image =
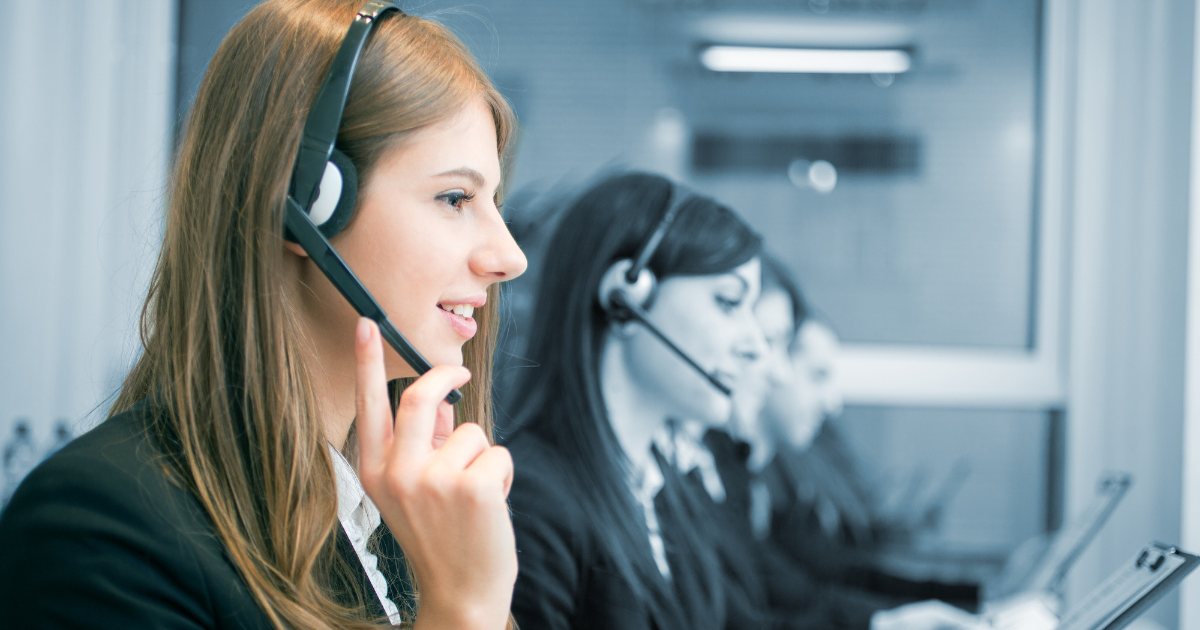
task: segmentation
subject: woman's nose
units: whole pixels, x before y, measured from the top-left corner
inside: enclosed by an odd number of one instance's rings
[[[496,212],[483,221],[483,243],[472,255],[469,262],[471,269],[475,274],[489,278],[491,282],[511,280],[521,275],[527,269],[528,261],[509,231],[500,214]]]
[[[735,342],[734,351],[739,358],[747,362],[755,362],[767,353],[768,345],[765,335],[755,317],[750,316],[745,319],[740,327],[742,333]]]

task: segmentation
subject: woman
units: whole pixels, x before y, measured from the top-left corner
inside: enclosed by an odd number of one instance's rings
[[[671,419],[692,418],[718,423],[730,415],[730,399],[642,325],[601,303],[600,286],[611,271],[643,250],[673,204],[678,212],[647,262],[658,284],[640,305],[650,322],[670,338],[688,339],[682,350],[726,387],[735,387],[742,371],[762,352],[763,341],[750,311],[758,293],[761,239],[728,209],[707,198],[681,193],[662,177],[637,173],[609,177],[586,190],[565,212],[546,252],[536,304],[529,357],[533,362],[520,388],[524,396],[514,414],[518,426],[508,443],[518,470],[510,499],[521,562],[512,611],[523,630],[602,628],[706,629],[723,627],[725,614],[718,562],[695,523],[697,505],[652,444]]]
[[[514,415],[518,427],[507,442],[517,465],[511,500],[520,564],[512,611],[523,630],[604,628],[659,629],[828,628],[859,623],[883,630],[951,628],[964,617],[934,604],[850,617],[822,600],[823,592],[809,589],[807,610],[769,611],[762,581],[744,578],[746,563],[732,563],[731,550],[698,481],[679,474],[669,459],[681,419],[712,426],[726,422],[734,408],[722,387],[735,393],[745,386],[769,348],[753,312],[759,294],[761,239],[731,211],[710,199],[687,194],[659,176],[635,173],[609,177],[584,192],[565,212],[547,250],[535,308],[529,370],[520,389],[525,399]],[[627,292],[650,325],[688,355],[685,360],[637,318],[614,308],[611,279],[644,259],[658,285],[638,283]]]
[[[201,84],[171,176],[164,241],[142,317],[143,354],[126,380],[108,419],[36,468],[17,492],[0,522],[0,620],[19,628],[366,628],[406,620],[418,628],[504,628],[517,566],[505,499],[512,472],[508,452],[489,445],[490,369],[496,324],[496,283],[520,275],[525,264],[496,207],[503,154],[514,127],[511,111],[462,44],[441,26],[394,11],[377,19],[357,66],[338,133],[338,146],[359,172],[358,202],[349,224],[331,242],[421,353],[437,366],[402,391],[394,417],[386,381],[416,374],[381,341],[378,327],[357,315],[298,245],[283,240],[284,201],[310,103],[362,2],[358,0],[270,0],[253,9],[224,39]],[[455,387],[464,387],[456,430],[454,409],[441,400]],[[420,614],[404,572],[407,563],[420,596]]]
[[[970,618],[938,602],[921,602],[887,611],[883,610],[897,604],[938,597],[977,603],[977,588],[907,580],[873,571],[830,571],[830,559],[819,557],[821,548],[808,548],[816,542],[803,535],[800,495],[814,482],[789,466],[797,453],[808,447],[829,411],[840,410],[841,398],[830,383],[834,373],[834,346],[824,325],[809,317],[809,309],[797,283],[775,258],[763,256],[763,290],[753,310],[768,342],[768,350],[735,394],[736,421],[733,425],[736,438],[718,428],[705,433],[704,442],[711,452],[726,494],[722,503],[727,513],[738,517],[724,522],[728,538],[758,540],[754,545],[740,544],[739,556],[760,557],[760,572],[765,576],[767,598],[784,617],[784,627],[852,627],[861,626],[918,628],[944,617],[950,625],[970,623]],[[819,605],[800,610],[794,605],[819,584]]]

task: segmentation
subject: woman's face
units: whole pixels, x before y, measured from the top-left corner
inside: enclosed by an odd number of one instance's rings
[[[839,345],[838,339],[831,329],[817,321],[809,320],[801,325],[791,361],[793,375],[792,386],[774,389],[768,397],[765,411],[777,435],[799,449],[807,448],[826,418],[840,414],[842,410],[842,397],[836,378],[836,362]]]
[[[761,434],[764,429],[759,419],[768,396],[777,389],[791,386],[793,367],[789,352],[794,336],[794,317],[790,297],[783,291],[772,288],[764,290],[754,307],[754,314],[765,337],[767,350],[762,359],[749,369],[734,397],[735,411],[738,429],[743,438],[757,443],[767,436]]]
[[[704,276],[677,276],[662,281],[648,315],[651,322],[698,363],[724,383],[736,391],[749,368],[765,350],[765,340],[752,311],[760,288],[760,260],[755,258],[728,273]],[[709,425],[726,422],[731,412],[731,401],[642,326],[633,323],[622,325],[627,367],[635,383],[664,403],[664,411],[670,418],[696,420]]]
[[[355,218],[332,242],[348,264],[383,307],[397,327],[433,365],[462,365],[462,345],[476,334],[477,327],[472,311],[485,305],[489,284],[518,277],[526,269],[526,259],[509,233],[494,200],[501,176],[494,119],[489,107],[479,99],[458,114],[418,130],[382,156],[361,189]],[[316,296],[318,328],[345,339],[352,359],[352,343],[357,315],[331,284],[322,278],[309,285]],[[386,359],[388,379],[415,375],[409,366],[389,348]]]

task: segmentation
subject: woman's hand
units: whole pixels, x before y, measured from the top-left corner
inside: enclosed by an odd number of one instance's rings
[[[514,535],[506,500],[512,481],[514,465],[506,448],[490,445],[481,427],[467,422],[454,430],[454,410],[444,399],[452,388],[463,386],[471,377],[466,367],[436,366],[405,389],[393,420],[388,396],[381,338],[376,323],[364,318],[359,321],[356,337],[356,425],[359,438],[360,480],[411,563],[421,593],[416,628],[504,628],[508,618],[517,569]]]
[[[876,612],[871,619],[870,626],[871,630],[980,630],[987,627],[979,618],[939,601],[931,600],[906,605],[894,609]]]

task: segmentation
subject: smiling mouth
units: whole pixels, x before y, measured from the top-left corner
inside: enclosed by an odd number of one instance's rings
[[[443,304],[439,303],[438,307],[445,311],[466,319],[472,319],[475,306],[468,304]]]
[[[449,325],[458,335],[465,339],[470,339],[475,335],[478,329],[478,324],[473,318],[475,306],[470,304],[447,304],[439,303],[438,308]]]

